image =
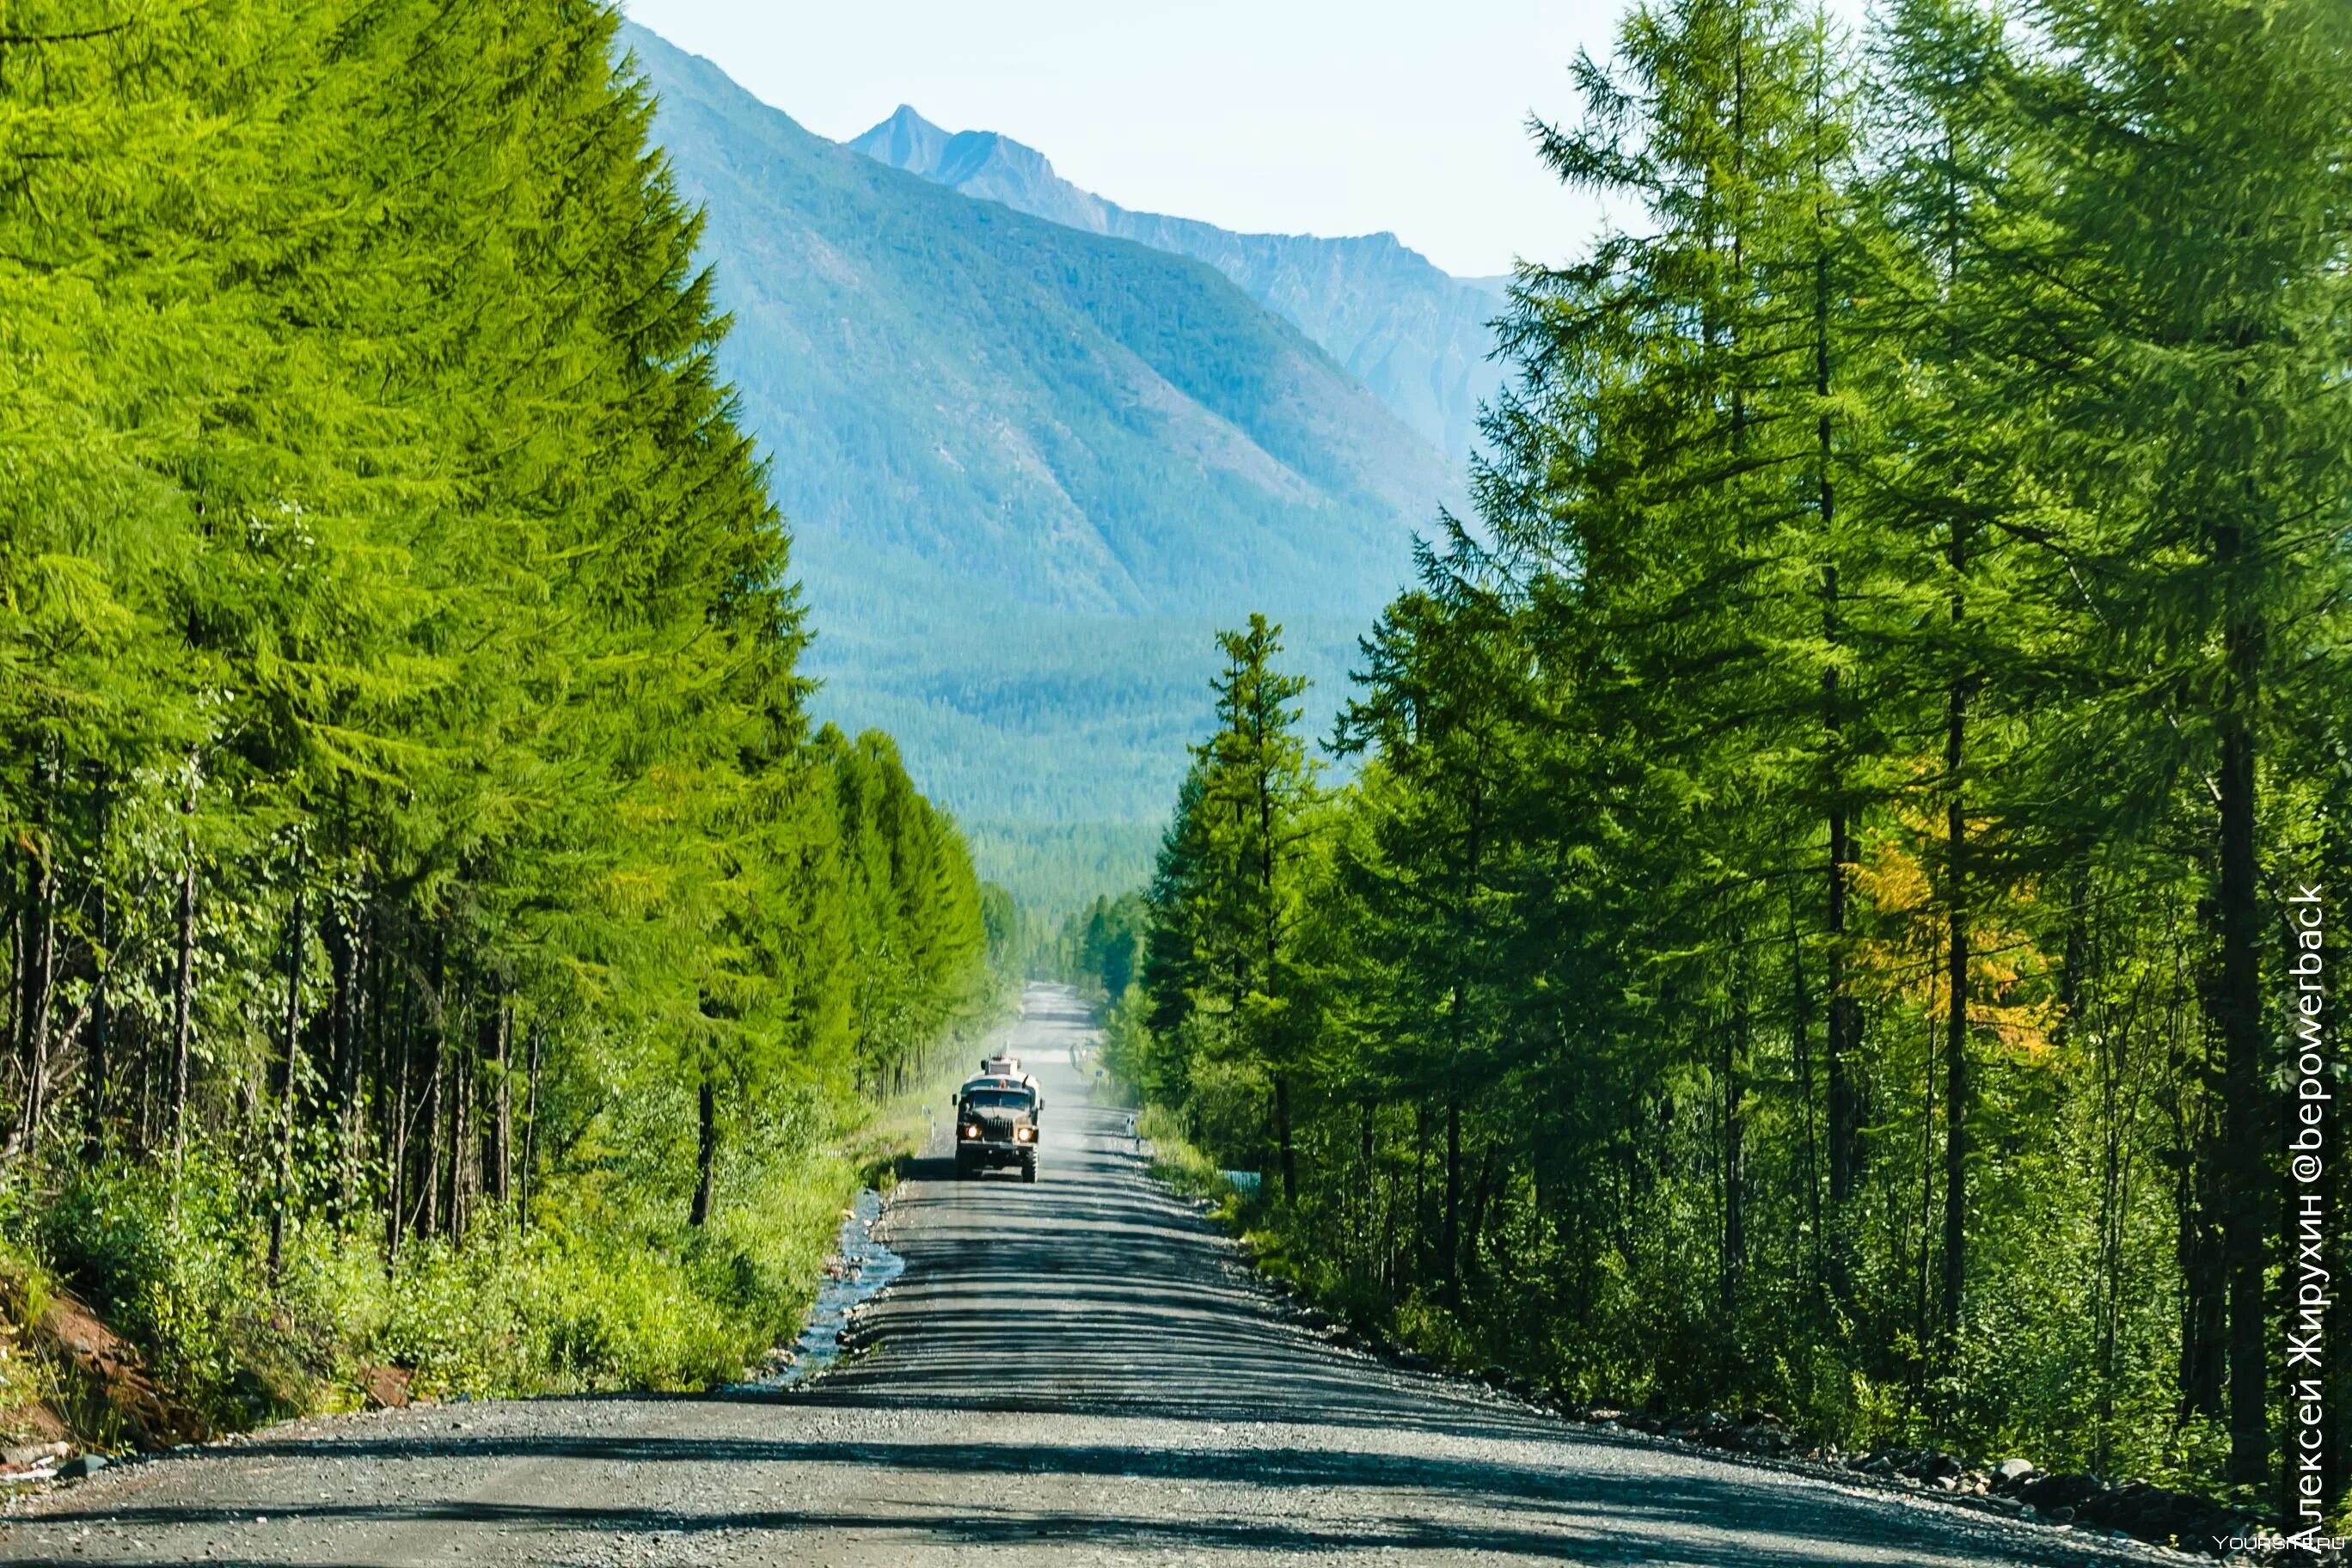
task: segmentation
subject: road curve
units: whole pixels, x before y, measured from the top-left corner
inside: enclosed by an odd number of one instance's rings
[[[1288,1321],[1198,1215],[1148,1180],[1118,1115],[1087,1108],[1069,1056],[1087,1023],[1068,993],[1034,986],[1014,1044],[1047,1093],[1041,1181],[1025,1186],[1009,1173],[958,1183],[946,1159],[919,1161],[890,1206],[887,1234],[908,1268],[863,1320],[872,1352],[796,1393],[496,1401],[289,1424],[242,1442],[105,1473],[0,1524],[0,1564],[530,1564],[565,1568],[781,1563],[853,1568],[941,1568],[981,1561],[1050,1564],[1593,1563],[1945,1568],[2150,1561],[2144,1551],[1587,1428],[1326,1344]]]

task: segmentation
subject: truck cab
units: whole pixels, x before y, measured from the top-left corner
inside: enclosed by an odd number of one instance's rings
[[[1017,1080],[1029,1090],[1035,1101],[1034,1110],[1042,1112],[1043,1103],[1042,1090],[1034,1076],[1027,1073],[1019,1059],[1008,1054],[985,1057],[981,1059],[979,1076],[969,1082],[978,1082],[980,1079],[1010,1079]]]
[[[1017,1167],[1024,1184],[1037,1180],[1040,1096],[1025,1075],[985,1073],[966,1081],[954,1096],[956,1165],[959,1179],[971,1179],[989,1168]]]

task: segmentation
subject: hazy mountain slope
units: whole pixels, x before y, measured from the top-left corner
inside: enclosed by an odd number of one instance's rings
[[[948,132],[903,104],[892,116],[846,144],[880,161],[973,195],[1079,229],[1122,237],[1206,262],[1302,329],[1423,436],[1459,462],[1475,438],[1477,405],[1499,384],[1500,370],[1489,358],[1505,278],[1452,278],[1387,233],[1342,238],[1234,233],[1200,221],[1130,211],[1061,179],[1041,153],[992,132]]]
[[[1299,335],[1206,268],[1147,248],[1087,236],[895,174],[812,134],[743,92],[713,66],[634,27],[626,35],[660,96],[659,129],[687,195],[708,206],[707,247],[735,322],[725,364],[776,465],[775,483],[814,579],[831,565],[824,533],[865,548],[903,548],[1033,605],[1130,614],[1221,606],[1244,585],[1292,596],[1297,608],[1350,609],[1393,585],[1408,534],[1448,486],[1441,457]]]
[[[1410,539],[1454,492],[1448,462],[1290,324],[1200,262],[977,201],[814,136],[738,88],[713,65],[632,26],[623,35],[659,98],[656,126],[683,194],[707,209],[704,247],[734,323],[720,364],[739,390],[744,423],[767,449],[819,637],[808,667],[826,681],[819,710],[851,725],[887,725],[919,784],[959,814],[992,855],[985,869],[1017,881],[1057,833],[1123,878],[1138,871],[1205,709],[1213,631],[1260,608],[1284,621],[1333,702],[1356,634],[1410,572]]]

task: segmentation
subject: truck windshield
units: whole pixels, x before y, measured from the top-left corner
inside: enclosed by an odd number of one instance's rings
[[[963,1099],[968,1107],[978,1109],[1003,1109],[1026,1110],[1031,1103],[1031,1097],[1024,1091],[1017,1089],[981,1089],[968,1092]]]

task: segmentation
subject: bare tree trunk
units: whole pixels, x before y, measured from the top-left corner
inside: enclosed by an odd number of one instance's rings
[[[530,1024],[528,1050],[524,1140],[520,1170],[519,1213],[521,1223],[528,1226],[532,1184],[536,1166],[540,1084],[544,1037],[544,1023],[534,1016]]]
[[[1968,1025],[1969,944],[1965,873],[1966,822],[1960,783],[1967,696],[1963,684],[1956,680],[1949,692],[1946,762],[1949,793],[1947,809],[1948,1016],[1945,1034],[1946,1125],[1942,1289],[1940,1323],[1943,1353],[1948,1367],[1958,1349],[1966,1281],[1969,1076]],[[1957,597],[1952,610],[1956,622],[1961,614]]]
[[[1847,1209],[1853,1196],[1858,1161],[1859,1109],[1852,1079],[1853,1055],[1859,1045],[1858,1003],[1850,993],[1847,976],[1847,910],[1851,823],[1844,795],[1843,725],[1837,651],[1842,638],[1841,586],[1834,563],[1822,568],[1823,633],[1832,656],[1822,675],[1828,800],[1826,1071],[1830,1180],[1828,1271],[1832,1295],[1842,1302],[1851,1298],[1851,1280]],[[1832,419],[1828,400],[1832,386],[1830,312],[1832,293],[1828,245],[1817,242],[1812,268],[1815,392],[1821,402],[1815,432],[1817,516],[1825,549],[1835,539]],[[1815,216],[1817,240],[1826,226],[1817,199]],[[1817,154],[1814,172],[1817,191],[1826,178]]]
[[[492,1200],[503,1210],[512,1194],[512,1099],[510,1087],[511,1003],[505,999],[503,984],[493,991],[494,1006],[490,1123],[489,1190]]]
[[[362,1048],[358,1013],[362,953],[352,911],[337,905],[324,928],[330,952],[332,990],[331,1040],[335,1076],[338,1163],[336,1211],[339,1217],[349,1215],[356,1201],[359,1153]]]
[[[1852,1061],[1858,1032],[1857,1005],[1848,990],[1846,952],[1849,847],[1847,820],[1842,802],[1830,810],[1826,900],[1828,937],[1826,957],[1828,1005],[1826,1050],[1829,1196],[1825,1246],[1828,1280],[1832,1297],[1842,1303],[1851,1299],[1851,1277],[1846,1213],[1853,1194],[1857,1163],[1858,1109],[1852,1077]],[[1835,747],[1837,671],[1833,667],[1823,673],[1824,693],[1831,719],[1832,746]],[[1829,574],[1834,595],[1834,569]]]
[[[690,1215],[690,1224],[698,1227],[706,1224],[711,1216],[714,1200],[715,1167],[718,1142],[715,1087],[711,1075],[706,1068],[698,1088],[698,1179]]]
[[[1449,1300],[1458,1296],[1460,1280],[1461,1136],[1460,1105],[1458,1097],[1449,1090],[1446,1109],[1443,1227],[1441,1245],[1444,1288]]]
[[[146,1047],[138,1052],[138,1078],[132,1122],[134,1136],[132,1153],[142,1161],[152,1156],[158,1143],[155,1097],[156,1063],[155,1040],[152,1036],[145,1036],[143,1042]]]
[[[444,1096],[447,1092],[446,1049],[442,1031],[436,1027],[432,1034],[425,1111],[428,1135],[419,1189],[423,1199],[422,1231],[427,1237],[442,1234],[442,1172],[446,1120],[443,1113]]]
[[[5,991],[5,1037],[12,1057],[21,1037],[21,993],[25,964],[26,925],[29,913],[29,893],[20,896],[12,864],[8,883],[12,909],[6,923],[9,984]],[[29,889],[29,874],[24,880]]]
[[[97,947],[85,1065],[85,1131],[82,1155],[87,1165],[95,1167],[104,1156],[109,1107],[112,1016],[110,978],[113,959],[110,897],[106,887],[102,861],[96,892]]]
[[[393,1078],[383,1145],[386,1172],[386,1270],[395,1267],[401,1242],[406,1227],[409,1199],[409,1136],[412,1112],[411,1095],[414,1056],[415,983],[408,973],[404,942],[403,959],[399,966],[400,996],[397,1054],[390,1068]],[[391,1049],[389,1033],[385,1046]]]
[[[2211,1096],[2201,1081],[2211,1073],[2210,1061],[2200,1068],[2190,1112],[2178,1126],[2176,1268],[2182,1282],[2179,1373],[2180,1413],[2220,1420],[2226,1412],[2224,1381],[2228,1354],[2228,1310],[2221,1213],[2226,1202],[2216,1191],[2213,1176],[2219,1137],[2210,1108]]]
[[[1920,1184],[1918,1192],[1916,1267],[1915,1272],[1909,1395],[1915,1408],[1926,1384],[1932,1360],[1935,1331],[1931,1318],[1930,1272],[1933,1261],[1934,1203],[1937,1171],[1934,1156],[1934,1133],[1937,1109],[1936,1060],[1937,1021],[1931,1007],[1923,1013],[1921,1053],[1923,1090],[1918,1153]]]
[[[1278,1167],[1286,1202],[1295,1202],[1297,1191],[1297,1168],[1291,1097],[1290,1073],[1286,1069],[1275,1074],[1275,1081]]]
[[[1412,1254],[1412,1283],[1418,1283],[1425,1277],[1427,1259],[1427,1218],[1426,1173],[1429,1136],[1428,1121],[1428,1098],[1425,1093],[1414,1095],[1415,1139],[1413,1183],[1413,1212]]]
[[[1746,937],[1744,929],[1735,933],[1735,966],[1731,1017],[1725,1031],[1722,1058],[1724,1231],[1720,1279],[1721,1305],[1727,1316],[1736,1309],[1743,1279],[1746,1256],[1744,1162],[1746,1064],[1750,1026]]]
[[[382,1140],[384,1127],[383,1108],[388,1103],[394,1068],[393,1015],[394,969],[389,953],[392,939],[381,904],[372,900],[362,920],[360,992],[355,1006],[355,1028],[360,1035],[361,1089],[355,1114],[356,1130],[353,1160],[356,1184],[371,1170],[371,1140]],[[355,1184],[352,1204],[355,1212],[363,1200],[363,1189]]]
[[[46,1106],[54,1007],[56,879],[53,847],[43,832],[41,843],[30,847],[33,870],[22,945],[21,998],[18,1010],[24,1091],[19,1123],[10,1141],[12,1153],[32,1154],[37,1147]],[[49,788],[45,767],[37,823],[46,828],[48,816],[46,804]]]
[[[293,1200],[293,1151],[299,1085],[299,1030],[302,973],[305,942],[305,882],[298,856],[287,942],[287,984],[281,1046],[280,1076],[276,1097],[278,1102],[275,1184],[268,1237],[268,1269],[273,1280],[280,1276],[288,1217]]]
[[[452,1036],[447,1174],[449,1226],[452,1238],[462,1245],[474,1217],[474,1198],[478,1184],[480,1152],[476,1142],[476,1099],[478,1091],[478,1054],[461,1035]]]
[[[2270,1377],[2264,1351],[2268,1317],[2263,1285],[2269,1223],[2284,1200],[2265,1167],[2269,1095],[2265,1092],[2262,1038],[2255,742],[2251,726],[2259,650],[2255,631],[2239,615],[2226,629],[2233,700],[2223,712],[2221,763],[2219,771],[2220,860],[2219,910],[2221,926],[2221,1032],[2224,1045],[2223,1150],[2224,1229],[2230,1325],[2231,1480],[2245,1484],[2262,1484],[2268,1473]]]
[[[195,810],[195,762],[191,756],[182,806],[184,863],[179,891],[173,1007],[173,1045],[170,1115],[174,1179],[173,1188],[176,1205],[187,1137],[192,1049],[194,970],[195,937],[196,858],[191,823]]]
[[[1790,923],[1790,1035],[1799,1093],[1803,1135],[1804,1202],[1801,1211],[1809,1228],[1808,1244],[1803,1249],[1810,1260],[1812,1287],[1817,1292],[1824,1283],[1820,1171],[1811,1031],[1811,994],[1806,982],[1801,937],[1792,899]]]

